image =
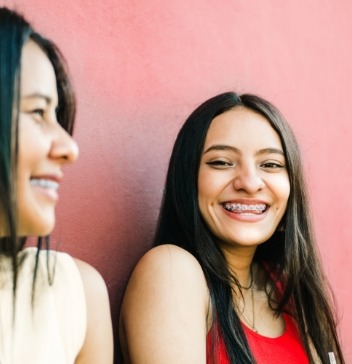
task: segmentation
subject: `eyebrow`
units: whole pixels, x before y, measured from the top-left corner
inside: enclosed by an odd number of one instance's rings
[[[24,99],[40,98],[45,100],[47,104],[50,104],[52,101],[51,97],[48,96],[40,93],[34,93],[27,95],[21,97]]]
[[[283,156],[285,156],[284,152],[280,149],[276,148],[264,148],[266,149],[259,150],[256,154],[256,155],[271,154],[279,154]]]
[[[211,146],[202,153],[205,154],[211,151],[227,151],[234,152],[238,154],[240,154],[240,150],[237,148],[232,146],[226,145],[216,144]]]
[[[205,154],[211,151],[228,151],[233,152],[237,154],[241,154],[241,152],[238,148],[231,146],[227,145],[217,144],[218,145],[213,145],[206,149],[203,153],[204,154]],[[272,147],[268,148],[265,148],[260,150],[255,153],[257,156],[265,154],[278,154],[284,156],[285,156],[284,152],[280,149],[276,148],[270,148]]]

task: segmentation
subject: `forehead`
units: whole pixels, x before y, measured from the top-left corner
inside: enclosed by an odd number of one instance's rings
[[[214,144],[230,145],[240,149],[245,149],[253,147],[255,149],[274,147],[282,149],[281,141],[279,135],[273,128],[265,117],[258,113],[244,107],[237,107],[226,111],[226,112],[215,117],[211,123],[206,137],[204,149]]]
[[[23,47],[21,62],[21,96],[37,93],[46,95],[57,100],[56,78],[54,69],[49,59],[42,49],[33,41],[29,39]]]

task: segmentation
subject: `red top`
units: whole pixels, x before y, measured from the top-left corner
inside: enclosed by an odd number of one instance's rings
[[[281,336],[274,338],[266,337],[256,333],[242,323],[243,329],[252,352],[257,364],[270,364],[274,363],[295,364],[309,364],[309,361],[299,337],[298,330],[294,321],[289,315],[283,314],[285,322],[285,331]],[[211,333],[209,332],[207,336],[207,364],[230,364],[224,343],[221,337],[216,348],[212,348],[212,342]],[[216,363],[212,359],[212,353],[213,349],[216,354]]]

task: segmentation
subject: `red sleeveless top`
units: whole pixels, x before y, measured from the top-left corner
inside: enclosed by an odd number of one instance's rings
[[[265,337],[253,331],[242,323],[243,329],[252,352],[257,364],[271,364],[275,363],[290,364],[309,364],[308,357],[304,349],[300,339],[297,327],[292,317],[286,314],[283,314],[285,325],[285,331],[281,336],[274,338]],[[211,332],[209,332],[207,336],[207,364],[230,364],[224,343],[221,337],[215,348],[212,347],[212,341]],[[214,351],[215,361],[212,358]]]

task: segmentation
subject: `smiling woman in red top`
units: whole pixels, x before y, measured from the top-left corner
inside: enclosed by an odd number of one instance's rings
[[[330,363],[329,352],[340,364],[344,362],[336,331],[336,326],[315,246],[310,220],[299,149],[293,133],[277,109],[268,102],[254,95],[239,95],[229,92],[210,99],[196,109],[186,121],[177,138],[171,158],[155,242],[156,246],[141,259],[132,275],[125,296],[121,314],[120,337],[126,363],[191,363],[252,363],[265,364]]]

